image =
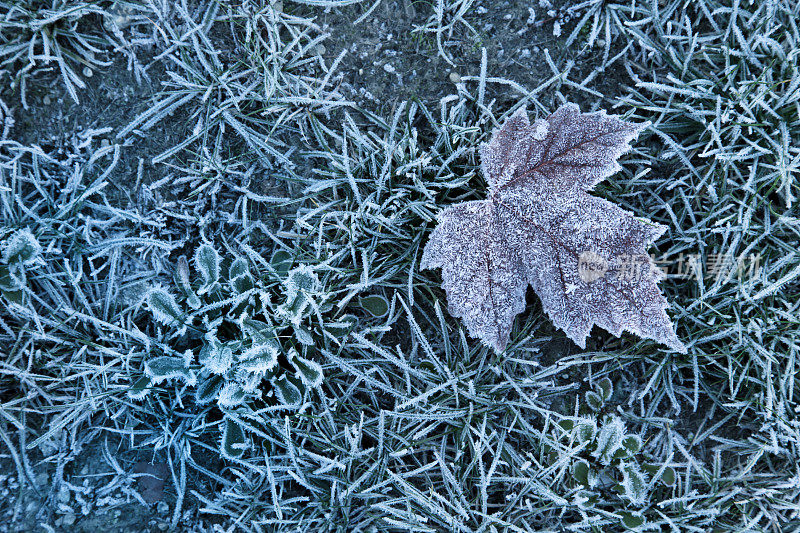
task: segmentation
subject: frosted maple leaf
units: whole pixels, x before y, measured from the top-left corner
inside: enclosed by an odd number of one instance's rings
[[[639,218],[608,201],[586,194],[599,182],[621,169],[617,160],[646,124],[632,124],[601,112],[581,114],[577,106],[568,103],[546,118],[530,123],[525,108],[520,109],[480,147],[483,173],[489,184],[489,199],[458,204],[443,209],[423,254],[421,268],[441,268],[451,315],[462,318],[470,334],[500,352],[508,342],[514,317],[525,309],[525,290],[531,284],[552,322],[583,349],[594,324],[618,336],[624,331],[658,341],[679,352],[687,352],[665,311],[668,304],[656,285],[661,276],[644,250],[668,228]]]

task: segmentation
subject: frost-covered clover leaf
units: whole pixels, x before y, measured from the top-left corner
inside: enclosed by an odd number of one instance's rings
[[[506,348],[514,317],[525,309],[525,291],[530,283],[552,321],[582,348],[594,324],[618,336],[625,330],[655,340],[685,354],[686,348],[676,335],[665,310],[668,305],[655,283],[660,279],[645,250],[667,227],[643,220],[605,200],[586,194],[598,183],[620,169],[617,160],[644,126],[625,122],[602,112],[581,114],[576,105],[564,105],[547,118],[530,123],[525,108],[519,110],[480,147],[483,172],[489,184],[489,199],[456,204],[443,210],[423,254],[421,268],[442,268],[443,286],[447,292],[450,313],[463,319],[470,333],[499,352]]]

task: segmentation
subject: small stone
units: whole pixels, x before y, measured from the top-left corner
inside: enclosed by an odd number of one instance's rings
[[[282,13],[283,11],[283,2],[279,0],[272,4],[272,8],[275,13]]]
[[[137,477],[139,491],[147,503],[155,503],[161,500],[163,496],[163,491],[168,472],[167,464],[163,463],[150,464],[145,462],[139,462],[134,467],[134,473],[141,474],[146,474]]]
[[[50,105],[52,102],[51,97],[50,99],[49,95],[45,95],[43,99],[43,104],[46,105]]]
[[[164,531],[165,531],[169,528],[169,524],[166,522],[162,522],[159,522],[157,526],[159,530]]]
[[[75,514],[71,512],[67,512],[62,518],[62,524],[66,527],[72,526],[75,523],[76,519]]]
[[[92,69],[87,66],[88,67],[84,67],[83,72],[82,70],[84,76],[88,78],[92,77],[93,76],[93,72]]]
[[[326,48],[323,44],[319,44],[316,48],[316,53],[319,55],[324,55],[326,52]]]
[[[394,73],[396,69],[391,64],[387,63],[383,65],[383,70],[388,73],[390,74]]]
[[[461,82],[461,78],[459,74],[454,71],[449,74],[449,78],[452,83],[459,83]]]
[[[100,145],[103,148],[110,146],[110,141],[107,139],[105,138],[101,140]]]
[[[161,515],[165,515],[169,510],[169,506],[166,502],[162,501],[159,501],[156,507],[157,513]]]

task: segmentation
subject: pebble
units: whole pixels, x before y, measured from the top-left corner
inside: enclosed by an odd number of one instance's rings
[[[275,13],[282,13],[283,11],[283,2],[279,0],[272,4],[272,8]]]
[[[62,524],[67,527],[71,526],[75,523],[76,519],[75,514],[71,512],[65,514],[62,518]]]
[[[104,139],[101,140],[100,145],[103,148],[110,146],[110,142],[109,140],[104,138]]]
[[[395,72],[396,70],[394,66],[388,63],[387,63],[383,65],[383,70],[388,73],[391,74]]]
[[[92,77],[93,76],[93,72],[92,69],[87,66],[88,67],[84,67],[83,71],[83,75],[88,78]]]
[[[169,506],[166,502],[162,501],[159,501],[156,508],[158,514],[164,515],[165,514],[169,511]]]
[[[323,44],[319,44],[316,48],[316,51],[318,55],[324,55],[326,52],[326,48]]]
[[[449,73],[449,78],[452,83],[459,83],[461,82],[461,78],[459,74],[457,72],[454,71]]]
[[[159,522],[157,526],[159,530],[164,531],[165,531],[169,528],[169,524],[166,522]]]
[[[45,95],[43,99],[43,104],[46,105],[50,105],[52,102],[51,97],[50,99],[49,95]]]

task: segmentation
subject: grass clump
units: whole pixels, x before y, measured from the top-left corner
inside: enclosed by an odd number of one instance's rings
[[[28,108],[27,98],[29,78],[40,78],[42,73],[56,69],[66,91],[77,104],[80,100],[79,91],[86,88],[86,79],[92,77],[96,71],[112,65],[110,56],[113,51],[127,59],[129,68],[134,70],[138,81],[146,73],[138,60],[136,52],[148,39],[136,34],[136,30],[146,19],[145,6],[137,2],[113,2],[109,1],[89,2],[69,0],[27,0],[0,3],[0,79],[10,84],[10,89],[18,93],[23,107]]]

